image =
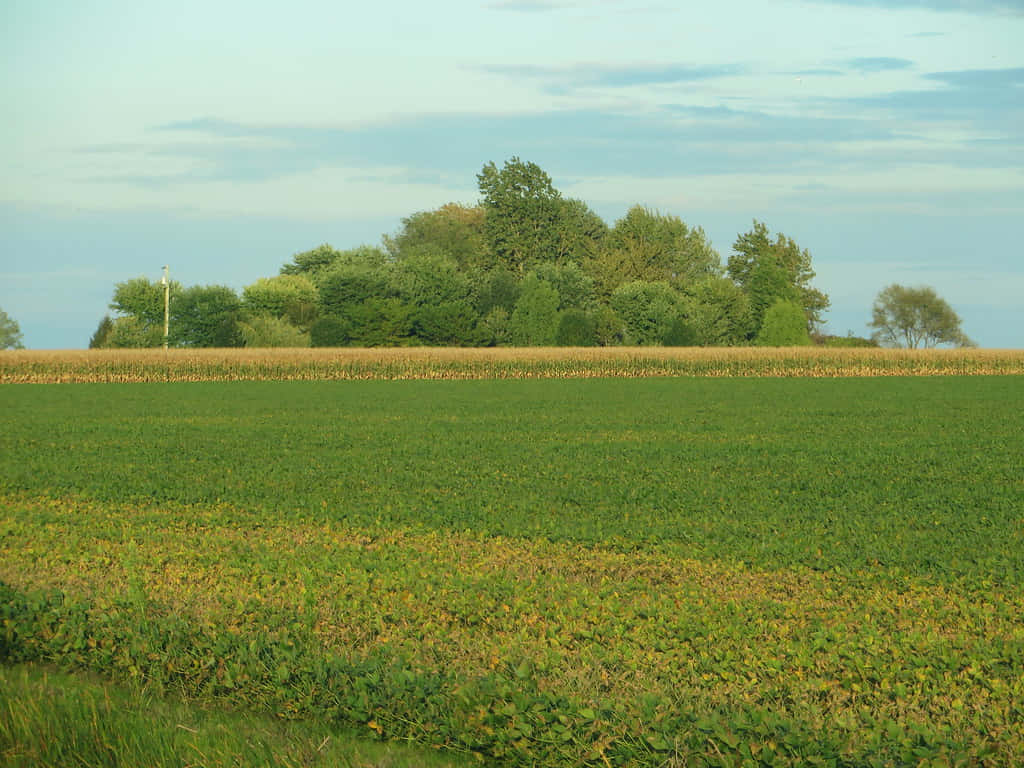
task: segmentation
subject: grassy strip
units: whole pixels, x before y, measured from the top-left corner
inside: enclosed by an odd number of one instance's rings
[[[748,348],[506,348],[477,349],[457,348],[379,348],[375,349],[158,350],[0,351],[0,383],[39,383],[197,381],[542,378],[648,377],[652,376],[813,377],[1024,374],[1024,350],[907,350],[796,348],[780,349]]]
[[[255,766],[270,768],[324,767],[351,768],[444,768],[469,763],[428,750],[370,741],[340,729],[299,722],[288,722],[263,715],[212,709],[174,697],[165,697],[142,685],[117,685],[89,675],[73,674],[29,663],[0,668],[0,763],[11,768],[121,768]]]
[[[1024,601],[1019,590],[976,580],[937,582],[890,569],[835,573],[794,568],[767,570],[684,558],[679,551],[635,552],[558,542],[298,522],[226,508],[134,508],[8,498],[0,569],[8,657],[48,660],[158,684],[195,697],[302,718],[357,724],[391,737],[477,752],[492,760],[541,766],[626,764],[829,765],[945,764],[1008,765],[1024,762]]]

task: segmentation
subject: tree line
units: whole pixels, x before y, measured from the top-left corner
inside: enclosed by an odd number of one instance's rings
[[[690,227],[679,218],[636,205],[610,227],[582,201],[562,197],[542,168],[513,156],[502,168],[488,162],[477,176],[481,198],[476,205],[448,204],[404,218],[398,231],[382,238],[382,245],[337,250],[326,244],[293,256],[274,277],[261,278],[238,294],[230,287],[170,284],[170,345],[178,347],[285,346],[535,346],[648,345],[705,346],[810,344],[830,303],[827,295],[814,287],[811,254],[781,233],[774,235],[757,219],[749,231],[739,235],[725,264],[700,227]],[[102,318],[89,347],[153,347],[163,344],[163,286],[144,277],[117,283],[110,307],[117,314]],[[840,344],[868,344],[867,339],[833,339]]]

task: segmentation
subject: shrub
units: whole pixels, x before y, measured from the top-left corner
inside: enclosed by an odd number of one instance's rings
[[[809,346],[811,342],[807,326],[807,319],[803,309],[794,302],[779,299],[767,311],[764,316],[764,320],[755,340],[755,345],[780,347],[793,346]]]
[[[561,313],[555,341],[556,346],[572,346],[576,347],[595,346],[597,342],[597,332],[595,319],[591,314],[578,309],[570,309]]]
[[[342,318],[334,316],[321,317],[314,323],[310,330],[311,347],[338,347],[347,345],[350,341],[352,336],[350,323]]]

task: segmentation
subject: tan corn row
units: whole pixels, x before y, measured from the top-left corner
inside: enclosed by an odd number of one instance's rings
[[[905,375],[1024,375],[1024,350],[913,350],[790,348],[647,348],[487,348],[268,349],[0,351],[0,383],[175,382],[201,381],[415,379],[560,378],[684,376],[851,377]]]

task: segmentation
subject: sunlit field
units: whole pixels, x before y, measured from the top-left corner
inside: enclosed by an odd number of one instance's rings
[[[743,379],[735,378],[431,381],[233,382],[7,386],[0,389],[6,420],[0,439],[0,658],[44,662],[175,692],[191,701],[341,727],[506,764],[546,766],[669,765],[1014,765],[1024,761],[1024,485],[1019,436],[1024,433],[1024,380],[1016,376]],[[398,353],[288,353],[247,358],[281,366],[352,364],[437,367],[462,360],[523,363],[519,358],[418,350]],[[568,359],[610,365],[600,354],[573,350],[530,357],[572,370]],[[765,366],[809,358],[787,351],[731,359]],[[190,358],[223,366],[247,360],[222,354]],[[105,357],[157,365],[162,353]],[[973,364],[1014,359],[973,353]]]

